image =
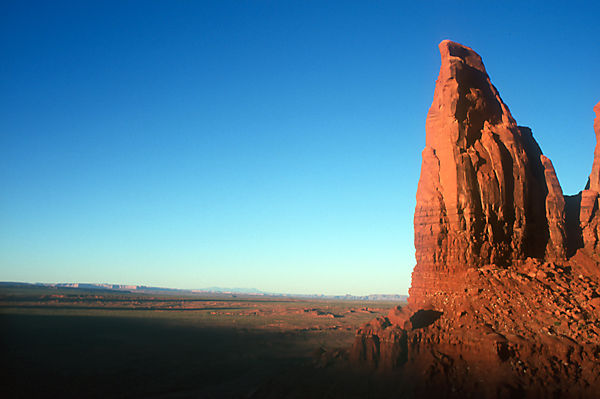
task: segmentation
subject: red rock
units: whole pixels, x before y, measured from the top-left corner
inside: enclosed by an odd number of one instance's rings
[[[544,257],[546,250],[550,250],[555,258],[562,258],[566,252],[564,240],[564,202],[561,189],[550,161],[543,156],[529,129],[518,126],[490,80],[479,55],[469,48],[449,41],[442,41],[439,46],[442,60],[433,100],[426,122],[426,147],[424,151],[414,220],[415,230],[416,265],[413,274],[409,300],[414,304],[424,304],[432,292],[451,290],[454,283],[462,279],[461,273],[470,268],[490,264],[504,265],[531,257]]]
[[[588,254],[600,258],[600,216],[598,212],[599,203],[600,181],[600,101],[594,108],[596,115],[594,126],[597,141],[594,153],[594,159],[587,189],[582,191],[581,195],[580,212],[581,231],[583,246]]]
[[[600,102],[595,105],[594,110],[596,117],[594,123],[594,129],[596,137],[596,145],[594,153],[594,159],[592,167],[592,171],[589,178],[589,189],[596,192],[600,192]]]
[[[566,220],[565,213],[565,201],[562,190],[551,161],[545,156],[541,154],[541,161],[543,166],[548,193],[546,197],[545,207],[550,239],[547,244],[546,259],[554,259],[558,260],[565,259],[567,252],[567,248],[566,229],[565,224]]]
[[[518,126],[490,80],[480,57],[470,48],[448,41],[440,43],[442,63],[426,125],[426,146],[423,152],[414,221],[416,258],[417,263],[413,272],[408,306],[393,308],[386,317],[367,324],[358,331],[351,355],[356,363],[380,369],[396,369],[424,396],[501,398],[594,397],[600,388],[600,218],[598,210],[600,186],[600,103],[596,105],[595,133],[598,141],[588,188],[576,196],[564,197],[551,160],[543,155],[530,130]]]

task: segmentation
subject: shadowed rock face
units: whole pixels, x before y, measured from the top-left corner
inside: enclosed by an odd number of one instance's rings
[[[350,356],[356,363],[383,370],[396,369],[416,385],[414,392],[429,393],[434,386],[449,397],[471,394],[475,397],[594,397],[600,388],[600,216],[598,211],[600,187],[600,103],[596,106],[595,133],[598,141],[588,187],[576,196],[564,197],[551,160],[543,155],[530,130],[517,124],[492,84],[479,55],[470,48],[444,40],[440,45],[441,67],[426,125],[426,146],[423,151],[414,222],[417,263],[413,272],[408,306],[393,309],[387,317],[371,322],[359,330]]]

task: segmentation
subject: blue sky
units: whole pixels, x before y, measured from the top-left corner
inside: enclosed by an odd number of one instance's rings
[[[38,282],[104,282],[194,288],[213,286],[253,287],[272,292],[341,294],[407,293],[414,261],[412,218],[425,134],[424,125],[440,63],[437,45],[443,38],[460,42],[480,52],[492,80],[519,124],[531,127],[544,153],[552,159],[565,193],[574,194],[584,186],[591,167],[595,142],[592,107],[599,101],[600,27],[597,21],[600,9],[596,2],[550,2],[248,1],[201,1],[3,2],[0,8],[0,152],[0,280]]]

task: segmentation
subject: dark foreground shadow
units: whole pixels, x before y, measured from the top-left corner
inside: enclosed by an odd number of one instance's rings
[[[443,313],[439,311],[433,310],[418,310],[415,314],[410,317],[411,324],[413,329],[418,329],[426,327],[432,324],[441,317]]]
[[[279,333],[230,328],[208,328],[172,319],[104,316],[49,316],[0,314],[0,366],[3,371],[0,375],[0,398],[242,398],[262,399],[269,398],[382,398],[539,398],[550,397],[568,399],[594,397],[600,390],[587,388],[584,392],[594,392],[593,396],[562,394],[559,386],[549,397],[547,389],[535,392],[514,383],[500,384],[491,396],[481,394],[490,388],[483,382],[461,381],[462,386],[474,387],[464,390],[452,376],[468,375],[467,371],[454,368],[451,374],[441,369],[428,371],[426,376],[406,368],[390,372],[361,369],[349,364],[344,350],[317,350],[320,338],[297,333]],[[425,313],[412,322],[427,324],[436,314]],[[490,369],[485,375],[498,382],[499,378]]]
[[[0,396],[4,398],[85,398],[190,397],[223,398],[244,397],[257,390],[262,383],[287,368],[297,366],[310,357],[306,337],[287,333],[249,331],[244,329],[200,327],[192,324],[158,318],[95,316],[63,316],[0,314],[0,366],[3,371],[0,376],[1,389]]]
[[[250,398],[255,399],[288,399],[303,398],[326,399],[359,399],[363,398],[376,399],[505,399],[598,399],[599,387],[584,386],[580,387],[553,385],[551,389],[543,385],[530,386],[525,380],[521,385],[513,380],[501,381],[492,369],[484,378],[472,381],[454,381],[451,374],[461,374],[469,371],[458,369],[451,373],[444,375],[444,370],[421,370],[416,373],[406,369],[386,372],[361,370],[349,367],[333,367],[321,369],[308,367],[300,367],[292,370],[288,370],[283,374],[261,386]]]

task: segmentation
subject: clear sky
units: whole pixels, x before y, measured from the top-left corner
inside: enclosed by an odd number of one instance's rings
[[[590,171],[595,143],[592,106],[600,100],[600,7],[598,2],[468,1],[225,1],[119,1],[3,1],[0,10],[0,280],[35,282],[102,282],[192,288],[213,286],[252,287],[271,292],[345,294],[407,293],[414,261],[412,218],[425,134],[425,121],[439,67],[438,42],[451,38],[480,52],[491,78],[519,124],[531,127],[545,154],[552,158],[565,194],[582,190]]]

